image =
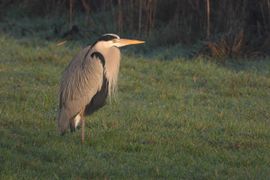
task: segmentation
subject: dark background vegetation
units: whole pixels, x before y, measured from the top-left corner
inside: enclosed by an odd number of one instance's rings
[[[150,43],[152,47],[161,47],[182,44],[196,47],[192,55],[207,55],[220,58],[229,57],[242,57],[265,56],[270,54],[270,0],[228,0],[224,1],[214,0],[169,0],[165,1],[161,0],[20,0],[1,0],[0,5],[0,21],[9,21],[6,17],[21,18],[43,18],[60,19],[48,25],[46,39],[77,39],[81,40],[90,38],[108,32],[114,32],[121,35],[126,35],[144,39]],[[34,30],[26,26],[21,29],[21,35],[32,35]],[[16,23],[6,27],[2,27],[0,31],[9,32],[16,24]]]

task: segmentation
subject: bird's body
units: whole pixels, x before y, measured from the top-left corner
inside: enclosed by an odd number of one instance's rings
[[[84,116],[89,115],[103,106],[105,103],[107,96],[111,97],[116,92],[118,75],[120,63],[120,52],[119,47],[129,44],[119,44],[121,39],[117,35],[111,34],[107,34],[102,36],[99,40],[92,45],[85,48],[72,60],[64,71],[60,86],[59,101],[58,124],[59,131],[63,134],[67,131],[69,126],[72,132],[80,124],[82,124],[82,140],[84,139],[83,135],[84,127]]]

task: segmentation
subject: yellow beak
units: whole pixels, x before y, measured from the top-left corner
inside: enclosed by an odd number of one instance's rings
[[[129,45],[142,44],[146,42],[144,41],[137,40],[127,39],[114,39],[113,41],[113,45],[119,47],[121,47]]]

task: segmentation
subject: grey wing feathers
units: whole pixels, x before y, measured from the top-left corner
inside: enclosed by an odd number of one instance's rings
[[[79,113],[84,110],[85,106],[90,102],[92,98],[100,89],[102,85],[103,81],[103,67],[99,59],[95,57],[91,57],[91,49],[89,53],[89,47],[84,49],[72,60],[67,68],[64,72],[60,87],[60,99],[58,121],[58,126],[61,132],[67,128],[69,124],[69,120],[75,116]]]

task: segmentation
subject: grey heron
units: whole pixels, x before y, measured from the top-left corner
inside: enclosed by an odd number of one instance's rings
[[[69,64],[63,73],[60,85],[59,98],[59,108],[57,120],[58,128],[61,134],[64,134],[70,128],[72,133],[81,124],[81,136],[82,144],[84,141],[85,116],[90,115],[101,107],[105,105],[106,98],[111,96],[115,93],[116,89],[121,56],[119,48],[128,45],[145,43],[143,41],[127,39],[121,39],[117,34],[103,34],[96,42],[80,51]]]

